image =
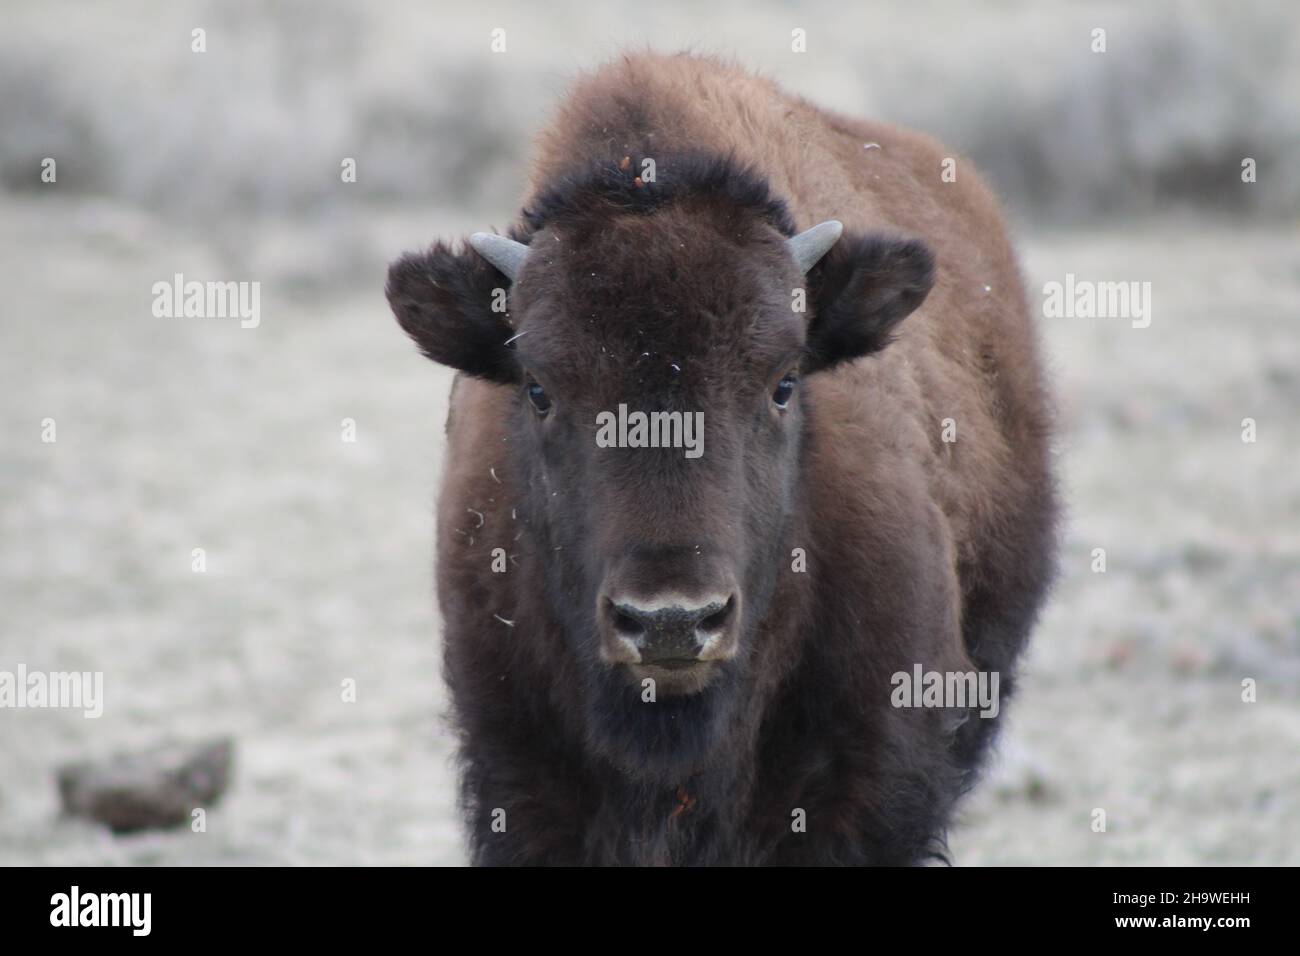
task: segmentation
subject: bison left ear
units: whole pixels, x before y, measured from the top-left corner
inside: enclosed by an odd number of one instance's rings
[[[923,303],[934,282],[934,257],[924,242],[875,234],[843,237],[808,273],[808,290],[813,316],[808,330],[806,372],[817,371],[882,350],[890,343],[895,327]]]
[[[501,271],[499,266],[471,248],[457,252],[441,242],[422,253],[405,255],[390,266],[386,288],[387,299],[400,324],[428,358],[474,376],[502,384],[515,384],[522,380],[522,371],[510,343],[515,334],[503,309],[511,276]]]

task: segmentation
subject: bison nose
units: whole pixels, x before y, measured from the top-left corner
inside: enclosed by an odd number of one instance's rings
[[[720,646],[730,631],[736,605],[735,595],[698,601],[675,599],[637,601],[606,599],[607,623],[626,662],[670,668],[689,667],[701,660],[718,659],[731,655]]]

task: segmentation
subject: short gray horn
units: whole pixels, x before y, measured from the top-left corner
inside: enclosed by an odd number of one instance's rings
[[[529,247],[523,244],[503,236],[488,233],[476,232],[471,235],[469,241],[472,247],[512,281],[516,280],[525,263]]]
[[[810,228],[787,240],[787,247],[798,265],[801,272],[806,273],[826,254],[842,235],[843,229],[842,223],[836,220],[828,220]]]

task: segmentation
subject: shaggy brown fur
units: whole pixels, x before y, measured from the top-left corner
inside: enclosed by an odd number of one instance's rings
[[[494,290],[511,284],[475,252],[439,245],[393,264],[387,293],[400,323],[430,357],[465,371],[453,388],[445,478],[438,511],[438,588],[445,624],[445,668],[461,738],[464,799],[472,855],[478,863],[913,863],[940,852],[953,801],[969,786],[997,722],[966,712],[891,707],[891,675],[920,663],[929,671],[999,671],[1004,696],[1050,579],[1054,547],[1048,404],[1019,269],[994,201],[968,163],[958,159],[956,183],[939,177],[947,150],[921,134],[825,112],[734,66],[695,56],[630,55],[581,80],[542,135],[516,237],[531,248],[505,314],[490,309]],[[636,586],[732,582],[739,653],[710,670],[707,687],[643,702],[640,683],[601,659],[601,588],[630,561]],[[692,462],[675,450],[596,448],[594,415],[623,401],[636,408],[705,412],[705,456]],[[804,278],[785,251],[785,237],[830,218],[844,222],[847,234]],[[785,375],[798,374],[797,394],[783,411],[768,396]],[[807,286],[809,315],[791,313],[791,290]],[[540,416],[528,400],[535,381],[554,405]],[[656,160],[656,182],[637,181],[643,157]],[[956,424],[956,443],[941,440],[945,418]],[[493,570],[495,548],[509,555],[504,573]],[[806,554],[807,572],[794,569],[795,548]]]

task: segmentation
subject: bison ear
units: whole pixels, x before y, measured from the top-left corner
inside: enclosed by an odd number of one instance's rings
[[[896,326],[923,303],[934,282],[934,258],[924,242],[873,234],[843,237],[808,273],[808,293],[813,312],[807,339],[808,358],[804,369],[810,373],[884,349],[889,343]]]
[[[521,382],[523,373],[509,342],[515,333],[507,319],[506,293],[511,281],[478,253],[469,249],[457,254],[440,241],[424,253],[404,255],[389,267],[385,294],[400,325],[430,359],[478,377],[506,385]]]

